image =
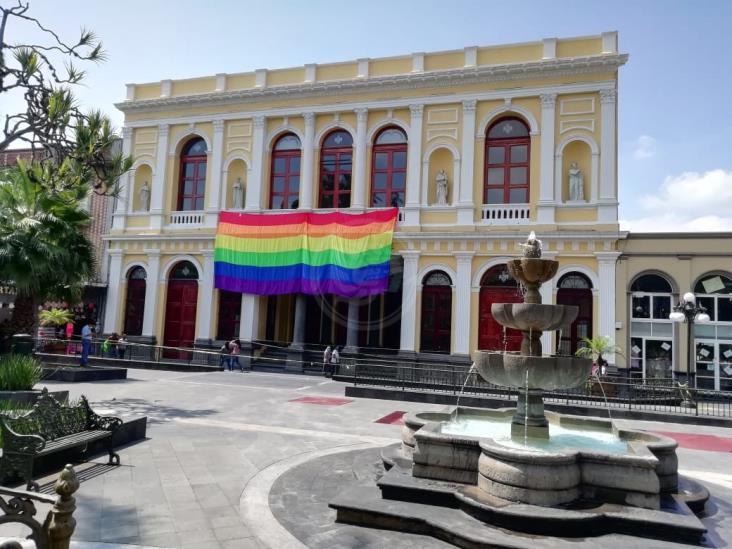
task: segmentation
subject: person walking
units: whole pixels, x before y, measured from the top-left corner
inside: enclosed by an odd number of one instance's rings
[[[220,355],[219,367],[221,371],[225,371],[226,369],[230,370],[229,343],[227,340],[222,346],[219,351]]]
[[[324,351],[323,358],[323,373],[327,378],[331,369],[330,364],[332,356],[332,349],[329,344]]]
[[[92,330],[90,321],[86,321],[82,327],[81,336],[82,350],[80,362],[80,366],[88,366],[88,357],[90,352],[92,340]]]
[[[128,342],[124,333],[122,333],[117,343],[117,351],[119,359],[124,359],[126,350],[126,347]]]
[[[241,372],[245,371],[239,361],[240,350],[241,348],[239,339],[234,339],[229,343],[230,351],[230,356],[229,371],[233,370],[234,366],[238,366]]]
[[[331,362],[332,367],[331,369],[331,373],[330,377],[332,377],[339,374],[340,360],[340,346],[336,346],[332,351]]]

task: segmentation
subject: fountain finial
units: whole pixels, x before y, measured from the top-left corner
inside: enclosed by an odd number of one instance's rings
[[[537,239],[534,231],[531,231],[525,243],[520,243],[523,248],[523,256],[527,258],[541,258],[542,250],[542,244],[541,240]]]

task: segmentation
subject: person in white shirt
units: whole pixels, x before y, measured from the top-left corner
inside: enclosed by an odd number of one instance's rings
[[[338,375],[339,372],[340,356],[339,352],[340,346],[336,346],[332,351],[331,362],[332,366],[331,371],[331,378],[334,375]]]
[[[323,374],[327,377],[330,371],[330,364],[332,356],[332,350],[331,346],[327,346],[324,351],[323,358]]]
[[[92,339],[92,333],[91,322],[87,321],[84,325],[81,332],[82,344],[82,350],[80,362],[81,366],[88,366],[88,358],[91,347]]]

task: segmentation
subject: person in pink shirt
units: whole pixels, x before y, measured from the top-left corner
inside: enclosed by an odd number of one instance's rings
[[[240,340],[238,339],[234,339],[229,343],[230,355],[229,368],[231,372],[236,364],[243,373],[243,367],[239,361],[240,349],[241,349]]]

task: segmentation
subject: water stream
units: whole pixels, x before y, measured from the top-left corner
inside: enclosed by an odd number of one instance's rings
[[[608,401],[604,388],[603,384],[598,373],[592,373],[591,376],[595,378],[599,385],[603,396],[607,411],[608,417],[608,418],[612,420],[612,418]]]
[[[475,362],[473,362],[470,367],[468,371],[464,381],[461,389],[457,397],[455,411],[454,416],[456,420],[458,418],[459,410],[459,403],[471,374],[475,372],[476,370]]]

